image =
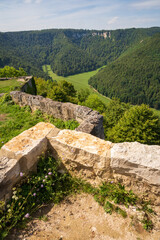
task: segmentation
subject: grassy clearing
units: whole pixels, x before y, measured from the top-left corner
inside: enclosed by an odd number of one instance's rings
[[[105,104],[108,104],[109,100],[110,99],[102,95],[92,88],[88,83],[89,78],[96,74],[100,69],[100,68],[94,71],[87,72],[74,75],[73,75],[66,77],[59,76],[54,73],[53,72],[50,65],[44,65],[43,67],[43,71],[47,73],[52,79],[58,81],[62,80],[66,80],[74,85],[74,86],[77,91],[81,89],[88,89],[93,93],[97,95]]]
[[[22,82],[20,82],[15,79],[10,79],[12,80],[3,80],[5,81],[0,80],[0,93],[9,93],[9,92],[14,90],[16,87],[20,87],[22,84]]]

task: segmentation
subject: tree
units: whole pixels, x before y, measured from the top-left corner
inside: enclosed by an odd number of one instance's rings
[[[90,95],[89,95],[87,99],[84,103],[84,105],[90,108],[99,112],[100,113],[104,113],[106,109],[106,106],[100,99],[96,94],[92,94]]]
[[[123,142],[125,141],[130,142],[137,141],[141,143],[152,144],[160,144],[160,137],[159,139],[160,133],[160,120],[148,106],[144,104],[140,105],[142,106],[134,106],[124,113],[124,115],[118,122],[108,133],[108,140],[109,140],[113,142]]]
[[[86,100],[90,94],[90,93],[89,89],[80,89],[77,94],[78,99],[79,103],[80,104],[81,104],[86,101]]]

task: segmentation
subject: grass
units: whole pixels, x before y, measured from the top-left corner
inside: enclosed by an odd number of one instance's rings
[[[60,119],[56,119],[52,116],[46,115],[48,114],[43,114],[40,110],[36,110],[36,111],[32,113],[30,107],[28,106],[24,107],[20,107],[20,106],[13,103],[10,96],[6,95],[1,98],[0,99],[0,115],[4,116],[0,122],[0,148],[7,142],[17,135],[33,126],[39,122],[49,122],[53,124],[57,127],[61,129],[70,129],[72,130],[79,126],[78,122],[74,121],[75,120],[64,121]]]
[[[54,73],[53,72],[50,65],[43,65],[43,71],[47,73],[52,79],[58,81],[62,80],[66,80],[74,85],[75,88],[78,92],[81,89],[89,89],[91,92],[92,93],[96,94],[105,104],[109,104],[108,103],[110,99],[102,95],[92,88],[88,83],[89,78],[96,74],[101,68],[97,69],[98,70],[82,73],[65,77],[59,76]]]
[[[20,82],[15,79],[10,79],[12,80],[3,80],[5,81],[0,80],[0,93],[9,93],[9,92],[14,90],[15,88],[19,88],[22,84],[22,82]]]

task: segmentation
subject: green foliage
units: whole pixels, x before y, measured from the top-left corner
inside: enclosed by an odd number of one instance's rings
[[[128,207],[130,205],[135,205],[137,201],[137,197],[132,191],[128,191],[124,189],[126,188],[120,184],[121,183],[117,184],[113,182],[108,182],[110,183],[105,183],[101,186],[100,187],[100,192],[101,196],[106,197],[111,200],[115,202],[114,203],[118,204],[122,204]]]
[[[112,204],[108,201],[107,200],[104,206],[104,209],[106,213],[112,214],[114,207],[113,209],[113,204]]]
[[[77,92],[77,96],[79,103],[79,104],[83,104],[87,99],[90,94],[90,93],[89,89],[81,89]]]
[[[77,102],[76,95],[76,90],[75,90],[73,85],[70,83],[64,80],[58,82],[49,80],[47,81],[41,78],[35,78],[35,81],[37,89],[37,94],[42,96],[47,97],[55,101],[66,102],[71,102],[75,103]]]
[[[4,68],[0,68],[0,77],[7,77],[5,78],[10,77],[8,78],[13,77],[25,76],[28,74],[22,69],[24,68],[19,68],[19,70],[16,70],[14,67],[6,66]]]
[[[68,81],[68,82],[72,83],[76,91],[80,91],[80,95],[84,90],[84,92],[88,91],[97,95],[100,99],[101,100],[106,104],[109,102],[109,98],[106,97],[102,95],[97,92],[92,88],[91,87],[88,83],[89,78],[97,73],[100,69],[98,69],[94,71],[87,72],[74,75],[72,75],[65,77],[59,76],[54,73],[53,72],[50,65],[44,65],[43,68],[46,73],[51,77],[53,81],[57,81],[58,82],[64,80]],[[80,100],[79,103],[80,105],[84,105],[83,104]]]
[[[104,113],[106,108],[106,106],[100,99],[96,94],[90,94],[86,100],[83,105],[84,105],[94,110],[96,110],[100,113]]]
[[[108,139],[108,135],[109,133],[112,129],[118,122],[124,114],[131,106],[128,104],[123,103],[118,99],[115,98],[111,100],[106,106],[105,114],[103,114],[104,116],[104,130],[106,139]]]
[[[111,98],[116,97],[120,98],[124,102],[129,102],[133,104],[140,104],[144,103],[149,105],[157,109],[160,109],[160,67],[159,69],[160,61],[160,34],[155,34],[154,36],[146,39],[142,39],[137,45],[134,45],[120,57],[115,61],[109,64],[89,80],[89,84],[91,85],[101,93],[106,96]]]
[[[158,27],[157,28],[141,29],[132,29],[108,31],[107,32],[107,39],[100,35],[107,31],[86,30],[62,29],[56,29],[36,31],[31,31],[0,33],[0,67],[4,67],[5,65],[14,66],[15,68],[22,67],[28,74],[47,79],[47,75],[42,71],[41,67],[46,64],[51,65],[53,70],[56,74],[65,76],[93,70],[110,62],[116,59],[131,46],[142,40],[147,36],[151,36],[155,33],[160,31]],[[96,33],[96,36],[92,36]]]
[[[153,228],[153,224],[152,220],[149,220],[147,216],[146,218],[142,220],[143,226],[144,229],[148,231],[151,231]]]
[[[159,119],[147,105],[142,104],[141,106],[136,106],[132,107],[127,111],[126,111],[122,117],[114,127],[108,132],[108,136],[107,136],[110,141],[117,142],[125,142],[123,141],[132,142],[137,141],[142,143],[151,144],[160,144],[160,138],[159,140],[160,132],[160,121]]]
[[[74,130],[79,125],[77,121],[72,120],[66,121],[64,121],[60,119],[56,119],[52,116],[47,116],[49,115],[44,114],[39,110],[37,110],[32,113],[31,114],[31,110],[29,106],[21,107],[15,104],[14,103],[11,98],[10,95],[6,94],[4,96],[0,98],[0,114],[6,115],[5,116],[5,120],[1,121],[0,122],[0,147],[7,142],[22,132],[33,126],[39,122],[45,121],[46,122],[50,122],[56,126],[57,127],[62,129],[66,128]]]

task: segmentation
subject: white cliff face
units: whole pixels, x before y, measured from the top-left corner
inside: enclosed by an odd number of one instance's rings
[[[160,189],[160,146],[149,146],[135,142],[131,143],[118,143],[114,144],[106,141],[87,133],[68,130],[60,130],[50,123],[38,123],[38,124],[14,138],[3,146],[0,151],[0,200],[9,198],[11,194],[11,189],[20,179],[20,172],[27,174],[31,171],[35,170],[40,156],[49,150],[55,159],[61,159],[61,167],[63,171],[69,171],[74,176],[84,179],[94,185],[98,185],[102,182],[111,179],[117,179],[127,185],[142,193],[147,190],[149,194],[155,195],[155,201],[159,204],[158,196]]]
[[[105,32],[101,33],[97,32],[93,32],[92,34],[93,38],[95,36],[100,36],[104,38],[105,39],[109,38],[110,40],[111,38],[111,32]]]

